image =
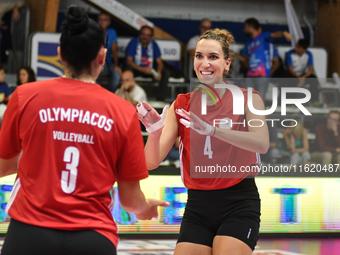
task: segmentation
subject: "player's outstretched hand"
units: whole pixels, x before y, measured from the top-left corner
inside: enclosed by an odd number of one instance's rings
[[[135,213],[136,218],[139,220],[150,220],[153,218],[157,219],[158,217],[158,206],[167,207],[171,204],[168,202],[149,198],[145,200],[147,205],[145,210],[139,213]]]
[[[161,115],[159,115],[157,111],[146,102],[144,101],[142,102],[137,104],[136,109],[137,107],[138,117],[139,119],[143,124],[146,128],[146,130],[150,133],[154,132],[164,127],[167,114],[169,106],[165,106]]]
[[[189,128],[189,127],[198,133],[202,135],[213,135],[213,127],[209,124],[203,121],[197,116],[194,113],[190,112],[190,113],[183,109],[176,109],[176,113],[182,117],[184,117],[180,119],[180,123]]]

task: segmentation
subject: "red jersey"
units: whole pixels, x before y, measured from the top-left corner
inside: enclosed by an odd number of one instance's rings
[[[144,145],[135,108],[129,103],[98,85],[60,77],[52,80],[35,82],[18,87],[13,94],[4,117],[0,138],[0,158],[9,159],[23,151],[19,161],[17,178],[7,206],[8,214],[14,219],[29,224],[49,228],[73,231],[87,229],[95,230],[109,239],[117,246],[118,237],[117,228],[109,209],[113,206],[110,191],[116,180],[129,181],[138,181],[148,176],[144,153]]]
[[[256,175],[259,169],[260,159],[259,153],[251,152],[237,147],[212,136],[207,136],[201,135],[189,128],[187,128],[178,121],[182,117],[176,113],[179,128],[180,144],[179,148],[180,154],[181,168],[181,172],[183,183],[188,189],[209,190],[223,189],[235,185],[249,175]],[[204,121],[210,124],[220,128],[235,130],[242,132],[248,132],[248,125],[245,115],[233,115],[233,99],[232,94],[227,88],[221,99],[222,105],[219,101],[214,105],[207,105],[207,115],[201,115],[201,89],[187,94],[178,96],[174,104],[174,109],[179,109],[183,108],[187,111],[191,111]],[[242,90],[244,97],[244,107],[247,102],[247,89],[238,88]],[[252,92],[259,94],[256,90]]]

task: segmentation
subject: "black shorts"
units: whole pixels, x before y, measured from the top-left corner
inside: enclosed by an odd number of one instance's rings
[[[255,182],[253,178],[246,178],[239,183],[226,189],[218,190],[188,190],[188,199],[181,226],[178,242],[187,242],[205,245],[212,247],[214,236],[230,236],[240,240],[245,243],[254,251],[259,235],[260,217],[260,201],[258,191]]]
[[[5,239],[1,254],[4,255],[69,255],[96,255],[94,254],[103,255],[116,255],[116,246],[108,239],[94,230],[70,231],[58,230],[30,225],[11,219],[11,221]]]

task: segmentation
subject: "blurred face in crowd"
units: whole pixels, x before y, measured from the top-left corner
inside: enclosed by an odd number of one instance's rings
[[[106,14],[100,14],[98,17],[98,23],[104,30],[105,32],[106,30],[110,25],[111,24],[110,17]]]
[[[254,35],[258,33],[258,31],[254,29],[254,27],[246,23],[245,22],[244,28],[244,32],[246,36],[251,38],[255,36]]]
[[[139,38],[141,44],[143,45],[147,45],[150,41],[152,38],[152,32],[149,28],[145,27],[140,33]]]
[[[126,71],[122,73],[121,80],[122,84],[126,86],[127,87],[129,92],[131,92],[135,86],[135,82],[133,73],[130,71]]]
[[[0,69],[0,83],[5,82],[5,72],[3,68],[1,71]]]
[[[295,49],[295,53],[300,56],[302,56],[306,51],[306,49],[305,49],[298,44],[296,44]]]
[[[29,79],[29,75],[27,71],[24,69],[20,69],[19,72],[19,80],[20,84],[22,84],[27,83]]]
[[[200,33],[200,35],[204,34],[204,33],[212,28],[212,24],[210,20],[204,19],[206,20],[202,20],[199,27]]]
[[[218,41],[209,39],[202,39],[197,43],[194,61],[194,69],[198,78],[212,78],[203,82],[210,82],[214,84],[223,78],[224,72],[229,70],[230,63],[230,59],[225,60],[221,44]]]
[[[338,125],[339,125],[340,115],[340,114],[339,114],[335,112],[331,113],[330,113],[327,120],[327,128],[331,130],[337,129]]]

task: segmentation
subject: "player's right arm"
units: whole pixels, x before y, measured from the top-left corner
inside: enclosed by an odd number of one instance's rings
[[[174,102],[170,107],[168,111],[167,117],[165,122],[165,126],[161,129],[149,134],[147,142],[144,149],[146,157],[146,162],[148,170],[152,170],[158,167],[159,165],[164,159],[174,144],[178,135],[178,125],[177,120],[174,109]]]
[[[169,202],[152,199],[146,199],[143,192],[141,190],[139,181],[118,181],[118,189],[120,202],[123,208],[128,212],[135,213],[136,217],[141,220],[150,220],[158,217],[158,213],[157,209],[159,205],[164,207],[169,206]]]
[[[18,169],[18,161],[20,154],[17,155],[9,159],[4,159],[0,158],[0,178],[2,177],[16,173]]]

